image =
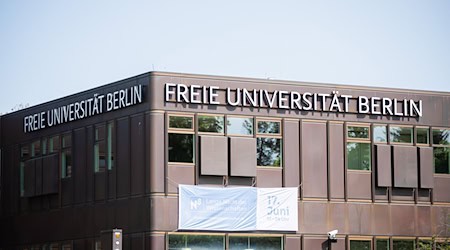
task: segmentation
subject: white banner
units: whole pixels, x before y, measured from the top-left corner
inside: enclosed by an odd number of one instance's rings
[[[184,185],[179,185],[179,229],[186,230],[232,231],[253,231],[257,230],[266,231],[298,231],[298,204],[297,202],[298,192],[297,188],[264,188],[242,187],[219,188]]]

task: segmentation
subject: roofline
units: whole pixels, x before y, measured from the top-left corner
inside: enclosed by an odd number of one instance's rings
[[[369,90],[383,92],[406,93],[404,92],[415,94],[425,94],[443,96],[450,96],[450,92],[443,91],[421,90],[411,89],[378,87],[372,86],[365,86],[346,84],[326,83],[308,82],[289,80],[270,79],[256,78],[243,77],[229,76],[211,75],[203,74],[181,73],[172,72],[156,71],[149,72],[151,76],[172,76],[188,78],[197,78],[213,80],[217,80],[238,81],[250,83],[260,83],[279,84],[295,86],[301,85],[314,87],[329,88],[339,88],[346,89],[350,88],[356,90]]]

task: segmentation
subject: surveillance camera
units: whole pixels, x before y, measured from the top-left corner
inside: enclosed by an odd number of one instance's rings
[[[336,230],[331,230],[333,231],[328,232],[328,239],[333,240],[337,239],[336,238],[336,236],[338,232],[337,228]]]

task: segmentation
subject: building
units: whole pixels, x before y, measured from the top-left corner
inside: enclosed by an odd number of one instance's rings
[[[113,228],[122,229],[122,249],[411,249],[424,245],[437,248],[447,245],[450,235],[450,93],[269,80],[157,72],[150,72],[5,115],[0,117],[1,146],[0,211],[0,249],[111,249],[110,233]],[[259,191],[269,187],[295,191],[294,207],[278,213],[297,217],[294,227],[279,226],[239,230],[198,228],[178,222],[185,205],[179,198],[180,183],[190,188],[214,187],[210,193],[241,187]],[[214,205],[227,209],[233,217],[241,205],[221,197],[221,192]],[[335,239],[329,241],[327,233],[338,229]],[[191,209],[202,203],[191,199]],[[208,222],[219,218],[212,216]]]

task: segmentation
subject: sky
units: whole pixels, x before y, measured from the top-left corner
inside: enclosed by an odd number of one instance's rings
[[[353,0],[277,1],[253,0],[241,1],[159,0],[147,1],[127,0],[67,1],[45,0],[35,1],[18,0],[14,1],[0,1],[0,113],[4,114],[27,106],[31,106],[150,71],[162,71],[328,83],[441,91],[450,92],[450,0],[372,0],[367,1]]]

